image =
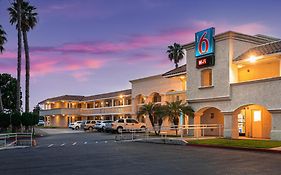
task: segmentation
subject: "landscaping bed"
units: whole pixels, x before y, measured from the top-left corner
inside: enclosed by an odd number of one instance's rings
[[[281,141],[263,140],[251,140],[233,139],[225,139],[221,138],[223,139],[211,139],[193,140],[188,140],[188,144],[199,145],[208,145],[212,146],[229,147],[245,148],[260,149],[267,149],[277,147],[281,147]]]

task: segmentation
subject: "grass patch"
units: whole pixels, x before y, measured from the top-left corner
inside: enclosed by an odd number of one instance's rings
[[[268,148],[281,147],[281,141],[262,140],[251,140],[233,139],[205,139],[203,140],[196,140],[188,141],[188,143],[195,144],[205,145],[224,146],[233,147],[250,148]]]

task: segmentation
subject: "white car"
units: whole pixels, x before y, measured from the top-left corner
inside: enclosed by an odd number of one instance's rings
[[[105,127],[107,123],[111,123],[114,121],[109,120],[105,120],[103,121],[97,122],[94,127],[97,131],[105,131]]]
[[[82,126],[86,123],[83,121],[77,121],[73,123],[71,123],[69,124],[69,128],[71,128],[72,130],[76,129],[74,130],[79,130],[80,129],[84,127]]]
[[[117,133],[121,133],[123,132],[135,130],[136,131],[143,131],[144,133],[146,126],[146,124],[144,123],[138,122],[137,120],[130,118],[126,118],[128,119],[121,119],[117,120],[111,124],[111,130],[113,131],[117,131]]]
[[[37,126],[44,126],[45,124],[44,120],[39,120]]]

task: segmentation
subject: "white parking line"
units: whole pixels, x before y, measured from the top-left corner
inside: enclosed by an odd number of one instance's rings
[[[59,146],[64,146],[66,144],[64,143]]]
[[[84,142],[84,144],[87,144],[87,142]]]
[[[75,142],[72,144],[73,146],[77,144],[77,142]]]
[[[55,144],[51,144],[47,147],[49,148],[53,146]]]
[[[104,141],[104,143],[107,143],[107,141]]]

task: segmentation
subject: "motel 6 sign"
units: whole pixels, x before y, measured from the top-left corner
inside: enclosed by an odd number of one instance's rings
[[[214,33],[215,35],[215,28],[210,28],[196,33],[195,36],[195,48],[196,66],[197,68],[201,68],[206,67],[213,66],[215,62],[214,54],[215,48]]]

